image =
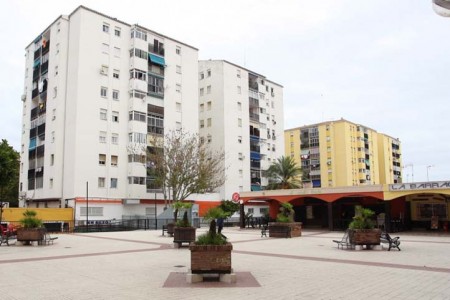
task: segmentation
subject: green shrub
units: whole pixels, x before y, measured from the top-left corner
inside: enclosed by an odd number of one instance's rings
[[[43,227],[43,223],[41,219],[37,218],[37,214],[36,211],[30,210],[26,210],[23,214],[24,217],[20,220],[19,221],[24,228],[39,228]]]
[[[355,210],[355,216],[353,217],[353,221],[349,224],[349,228],[352,229],[373,229],[375,224],[373,220],[371,219],[375,212],[369,209],[361,207],[362,206],[357,206]]]
[[[293,205],[289,203],[281,203],[280,209],[280,213],[277,214],[277,218],[276,221],[279,222],[293,222],[294,220],[294,212]]]
[[[177,220],[176,225],[178,227],[191,227],[191,225],[188,219],[188,213],[186,210],[183,215],[183,218],[181,220]]]
[[[222,235],[218,234],[213,234],[215,235],[209,234],[209,230],[208,232],[197,237],[197,239],[195,242],[196,245],[222,245],[227,243],[227,240]]]

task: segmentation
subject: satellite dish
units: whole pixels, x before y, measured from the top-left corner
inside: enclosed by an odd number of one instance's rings
[[[445,17],[450,17],[450,0],[432,0],[432,6],[434,11],[439,15]]]

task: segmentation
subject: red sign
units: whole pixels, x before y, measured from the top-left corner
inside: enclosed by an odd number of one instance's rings
[[[237,203],[239,202],[240,198],[240,197],[239,193],[235,192],[234,194],[233,192],[232,199],[233,201]]]

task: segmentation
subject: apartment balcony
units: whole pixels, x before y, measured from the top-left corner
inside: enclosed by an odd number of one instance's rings
[[[259,96],[258,98],[258,92],[254,90],[250,90],[248,91],[249,95],[249,99],[250,98],[258,100]]]
[[[38,49],[34,51],[34,56],[33,56],[34,58],[33,59],[35,60],[41,56],[41,48]]]
[[[30,120],[32,120],[38,117],[39,108],[37,107],[36,107],[32,109],[30,115]]]
[[[42,75],[48,72],[48,66],[49,62],[48,61],[44,63],[41,66],[40,71],[41,75]]]
[[[43,42],[43,44],[41,48],[42,48],[42,56],[49,52],[50,46],[50,40]]]
[[[251,161],[251,164],[250,165],[252,169],[258,169],[258,171],[261,167],[261,162],[259,161]]]
[[[254,113],[249,113],[250,120],[254,121],[259,122],[259,116],[261,115]]]
[[[162,43],[156,43],[154,44],[148,44],[148,52],[150,52],[159,55],[164,56],[165,54],[164,44]]]
[[[32,90],[32,99],[38,96],[39,95],[39,91],[38,88],[36,88]]]
[[[250,95],[249,102],[249,107],[252,108],[259,108],[259,100],[251,97]]]
[[[37,81],[40,75],[40,68],[38,67],[36,68],[34,68],[33,71],[33,81]]]
[[[260,136],[260,132],[259,128],[256,128],[252,126],[250,126],[250,137],[253,138],[258,138],[259,140]]]

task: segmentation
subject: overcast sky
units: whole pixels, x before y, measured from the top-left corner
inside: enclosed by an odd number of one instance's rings
[[[25,47],[61,14],[68,15],[81,4],[130,24],[138,24],[198,48],[200,59],[224,59],[252,70],[284,86],[285,129],[319,122],[343,118],[399,139],[402,143],[403,165],[414,165],[404,169],[404,182],[427,181],[450,180],[450,79],[450,18],[440,17],[433,11],[430,0],[382,0],[372,1],[350,0],[231,0],[222,1],[200,0],[129,1],[103,0],[89,1],[0,0],[1,39],[5,43],[0,49],[0,139],[6,139],[18,152],[20,147],[22,108],[20,97],[23,92],[25,57]]]

